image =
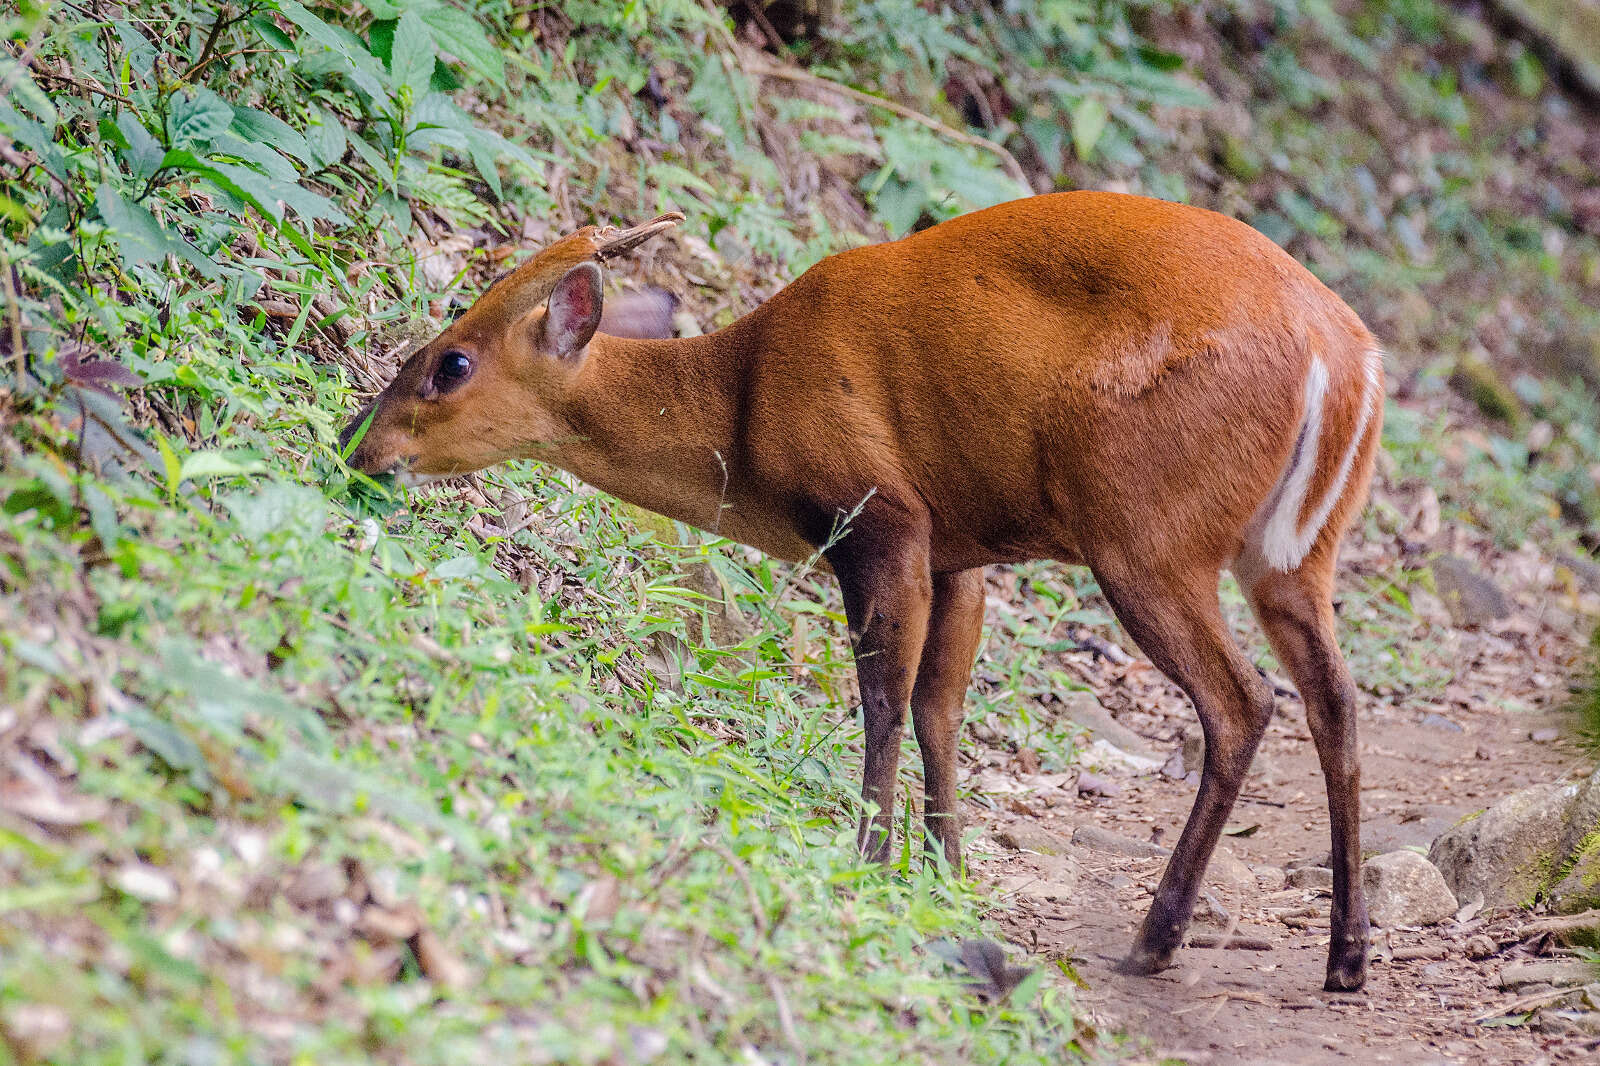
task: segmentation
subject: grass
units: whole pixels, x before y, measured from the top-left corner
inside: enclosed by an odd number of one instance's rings
[[[494,1050],[523,1061],[604,1062],[648,1048],[667,1059],[877,1062],[923,1056],[980,1061],[1054,1061],[1073,1041],[1072,1014],[1058,992],[1031,982],[1008,1005],[982,1009],[930,943],[981,934],[982,898],[906,858],[890,876],[862,868],[854,850],[851,735],[788,668],[789,634],[764,616],[737,650],[698,647],[700,608],[676,578],[704,555],[644,536],[602,500],[522,471],[484,485],[531,500],[539,518],[517,536],[463,545],[458,529],[486,512],[452,493],[360,519],[311,486],[329,471],[276,463],[245,485],[172,504],[157,484],[102,485],[119,513],[120,540],[106,551],[73,498],[26,507],[41,480],[0,475],[11,523],[4,543],[7,748],[30,766],[21,786],[42,821],[8,821],[0,885],[0,1000],[13,1053],[61,1062],[191,1061],[203,1046],[236,1061],[458,1061]],[[775,579],[767,565],[747,571],[713,546],[721,565],[756,587]],[[663,638],[686,653],[681,672],[650,659]],[[540,578],[524,591],[503,572],[531,558]],[[818,602],[808,582],[784,595],[804,610]]]

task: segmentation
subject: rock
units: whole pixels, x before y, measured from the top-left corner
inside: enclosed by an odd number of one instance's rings
[[[1460,628],[1478,628],[1509,615],[1510,607],[1505,595],[1492,580],[1482,575],[1474,564],[1458,556],[1446,555],[1435,561],[1432,570],[1435,585],[1449,612],[1455,625]]]
[[[1490,957],[1496,954],[1498,950],[1496,942],[1487,935],[1479,934],[1468,939],[1464,946],[1464,951],[1468,958],[1475,960],[1479,960]]]
[[[1577,793],[1566,812],[1559,847],[1560,853],[1568,863],[1575,860],[1579,852],[1600,845],[1596,838],[1600,831],[1600,767],[1579,787]]]
[[[1332,892],[1333,876],[1330,868],[1318,866],[1304,866],[1287,871],[1286,883],[1289,888],[1320,890],[1326,892]]]
[[[1231,916],[1227,909],[1211,891],[1202,890],[1193,912],[1192,917],[1195,922],[1217,926],[1225,926],[1231,921]]]
[[[1138,755],[1124,750],[1103,739],[1098,739],[1077,753],[1077,761],[1096,770],[1125,773],[1135,775],[1150,773],[1159,769],[1162,763],[1159,759]]]
[[[1385,928],[1431,925],[1454,916],[1459,904],[1436,867],[1412,850],[1398,850],[1369,859],[1362,866],[1362,883],[1372,924]]]
[[[1219,846],[1213,854],[1207,870],[1205,882],[1232,888],[1244,888],[1255,889],[1257,885],[1255,872],[1226,847]]]
[[[1081,867],[1070,858],[1057,857],[1046,860],[1041,871],[1037,874],[1023,872],[1008,874],[999,879],[996,886],[1002,894],[1033,900],[1052,902],[1068,902],[1077,895],[1081,874]]]
[[[1525,906],[1534,902],[1559,863],[1558,843],[1561,838],[1565,815],[1578,791],[1577,787],[1552,784],[1529,787],[1512,794],[1481,813],[1471,816],[1441,835],[1432,846],[1428,858],[1439,870],[1454,895],[1469,898],[1481,891],[1487,908]]]
[[[1286,871],[1280,867],[1261,865],[1253,868],[1256,877],[1260,888],[1264,891],[1269,893],[1283,890],[1287,885],[1287,878]]]
[[[1065,715],[1088,733],[1091,740],[1102,740],[1126,753],[1145,759],[1154,759],[1154,753],[1145,739],[1115,720],[1090,691],[1074,690],[1061,696]]]
[[[1594,978],[1593,967],[1589,963],[1578,960],[1532,960],[1509,963],[1503,970],[1499,982],[1502,989],[1513,990],[1534,984],[1545,984],[1555,987],[1571,987],[1585,984]]]
[[[1461,733],[1465,731],[1462,725],[1440,714],[1432,712],[1423,715],[1418,719],[1418,724],[1425,727],[1432,728],[1447,732]]]
[[[1550,911],[1559,914],[1576,914],[1592,908],[1600,908],[1600,831],[1589,836],[1587,844],[1580,848],[1575,858],[1566,859],[1558,879],[1545,890],[1545,898]]]
[[[1122,791],[1122,787],[1100,775],[1087,771],[1080,771],[1076,783],[1076,789],[1080,795],[1090,795],[1110,798],[1119,795]]]
[[[1031,851],[1046,855],[1065,855],[1069,850],[1069,841],[1061,835],[1031,823],[1021,823],[996,830],[993,835],[996,841],[1005,847],[1015,851]]]
[[[1168,848],[1146,841],[1142,841],[1109,831],[1093,825],[1085,825],[1077,828],[1072,835],[1070,843],[1093,850],[1142,858],[1154,858],[1170,856],[1171,852]]]
[[[1530,731],[1529,736],[1530,740],[1537,743],[1551,743],[1561,738],[1561,730],[1552,727],[1548,727]]]
[[[1203,731],[1197,725],[1186,728],[1181,739],[1181,754],[1184,767],[1189,771],[1197,771],[1202,769],[1204,761],[1205,743]]]

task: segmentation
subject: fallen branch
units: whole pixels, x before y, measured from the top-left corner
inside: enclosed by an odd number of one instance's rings
[[[1220,936],[1212,934],[1195,934],[1189,938],[1188,945],[1195,948],[1215,948],[1258,951],[1271,951],[1275,945],[1273,941],[1265,937],[1249,936]]]
[[[919,124],[949,139],[988,151],[997,156],[1010,176],[1026,190],[1032,192],[1032,186],[1019,162],[1004,146],[993,141],[957,130],[932,117],[901,104],[859,90],[802,70],[762,64],[755,66],[745,65],[747,73],[805,84],[840,95],[869,106],[877,107]]]
[[[1585,989],[1598,986],[1571,986],[1552,989],[1526,995],[1476,1017],[1473,1022],[1479,1023],[1492,1018],[1499,1017],[1552,1001]]]

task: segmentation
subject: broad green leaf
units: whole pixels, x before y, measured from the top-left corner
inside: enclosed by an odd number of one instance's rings
[[[259,545],[272,536],[282,533],[307,540],[320,532],[328,518],[329,508],[327,498],[314,489],[304,486],[272,482],[252,491],[230,494],[222,500],[233,517],[241,535],[251,543]]]
[[[132,110],[124,110],[117,117],[115,125],[127,146],[122,153],[123,159],[135,177],[147,179],[157,171],[164,149]]]
[[[265,464],[258,458],[215,451],[194,452],[183,460],[179,474],[179,481],[208,477],[227,477],[261,473],[266,469]]]
[[[1088,161],[1091,157],[1095,147],[1106,127],[1108,111],[1104,102],[1097,97],[1086,96],[1080,99],[1071,111],[1073,144],[1079,161]]]
[[[346,133],[343,127],[331,113],[319,110],[315,119],[307,126],[305,137],[316,167],[322,169],[337,163],[344,155],[346,148]]]
[[[102,219],[112,232],[125,268],[132,272],[147,266],[162,264],[168,254],[176,254],[209,278],[219,276],[216,267],[181,237],[168,233],[147,209],[126,200],[109,185],[103,184],[97,188],[96,205]]]
[[[412,11],[405,11],[396,24],[391,57],[391,83],[397,91],[402,88],[409,89],[412,100],[421,100],[427,93],[436,61],[436,51],[432,35],[420,15]]]
[[[268,146],[309,166],[313,161],[313,155],[305,137],[286,123],[272,115],[253,108],[235,107],[232,131],[247,141]]]
[[[432,31],[437,47],[455,56],[469,68],[497,85],[504,85],[504,57],[500,50],[486,35],[480,22],[465,12],[452,7],[440,5],[423,10],[420,17]]]
[[[346,60],[345,76],[359,89],[375,99],[384,97],[383,79],[376,62],[355,37],[347,32],[342,33],[312,13],[296,0],[276,0],[279,12],[301,29],[315,41]]]
[[[170,144],[175,148],[206,144],[225,131],[234,120],[234,109],[213,91],[202,87],[195,90],[192,95],[176,94],[171,98],[168,126]]]

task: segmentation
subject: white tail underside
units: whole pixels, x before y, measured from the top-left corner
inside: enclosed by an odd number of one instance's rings
[[[1319,502],[1303,524],[1299,521],[1318,464],[1329,383],[1329,371],[1320,357],[1313,356],[1305,381],[1305,407],[1300,429],[1289,463],[1259,512],[1257,546],[1264,561],[1273,569],[1286,573],[1297,568],[1310,550],[1342,494],[1377,404],[1381,402],[1382,352],[1374,348],[1365,354],[1363,393],[1358,421],[1346,444],[1334,477]]]

